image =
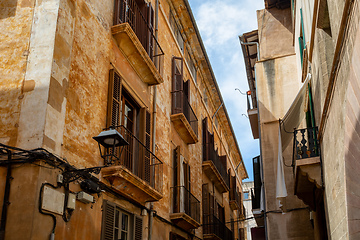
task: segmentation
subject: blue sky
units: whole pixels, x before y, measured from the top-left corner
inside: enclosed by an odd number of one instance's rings
[[[199,29],[208,55],[229,114],[249,177],[246,181],[253,180],[252,158],[259,155],[259,145],[258,140],[254,140],[251,131],[249,120],[243,114],[247,115],[246,96],[240,94],[235,88],[245,92],[249,89],[241,47],[238,39],[238,35],[257,29],[256,10],[264,8],[264,0],[189,0],[194,15]]]

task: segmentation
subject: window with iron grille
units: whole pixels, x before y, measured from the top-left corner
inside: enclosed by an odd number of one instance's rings
[[[141,217],[130,213],[122,209],[116,204],[106,200],[104,200],[103,205],[102,230],[101,236],[101,240],[142,240],[143,225],[143,221]]]

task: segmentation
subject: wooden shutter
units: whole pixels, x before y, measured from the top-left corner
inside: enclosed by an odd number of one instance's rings
[[[179,199],[180,193],[179,189],[181,189],[178,187],[180,183],[180,148],[179,146],[175,148],[173,154],[173,172],[174,180],[173,178],[174,183],[173,194],[173,212],[176,213],[180,211],[180,204]]]
[[[183,109],[183,87],[184,89],[183,82],[183,59],[178,57],[173,57],[172,62],[172,114],[174,114],[181,113]]]
[[[108,100],[107,121],[107,127],[112,126],[116,126],[120,125],[120,120],[121,98],[121,78],[119,74],[114,70],[112,70],[114,69],[110,70],[109,84],[108,93]]]
[[[210,198],[209,200],[210,194],[208,188],[208,184],[203,184],[202,187],[202,202],[203,218],[204,232],[207,233],[208,229],[208,225],[210,221],[209,219],[210,211]]]
[[[218,216],[219,220],[223,223],[225,223],[225,212],[224,207],[223,207],[218,203],[217,202],[217,206]]]
[[[235,199],[236,189],[236,176],[231,176],[229,173],[230,179],[230,200],[237,200]]]
[[[221,156],[219,156],[220,162],[221,162],[225,169],[226,171],[227,169],[227,156],[225,155]]]
[[[193,119],[190,118],[190,85],[190,80],[189,80],[183,83],[183,113],[188,120],[189,122]]]
[[[209,195],[209,213],[210,215],[214,215],[215,211],[214,212],[215,201],[214,196],[210,194]]]
[[[154,11],[152,7],[151,3],[148,4],[147,15],[147,22],[149,26],[146,27],[147,33],[147,47],[146,49],[150,58],[152,59],[153,58],[154,50],[154,41],[153,37],[154,27]]]
[[[137,216],[135,216],[135,224],[134,231],[135,229],[134,233],[135,232],[134,234],[135,240],[142,240],[143,238],[142,239],[143,225],[143,219],[141,217]]]
[[[146,111],[146,116],[145,135],[145,145],[147,149],[145,157],[145,180],[149,182],[151,177],[150,176],[151,156],[150,152],[151,144],[151,115],[149,111]]]
[[[240,228],[240,240],[245,240],[245,233],[244,228]]]
[[[190,191],[191,186],[190,173],[190,165],[188,163],[184,162],[183,164],[184,174],[184,187]]]
[[[102,224],[102,228],[101,239],[104,240],[113,240],[114,238],[114,233],[115,215],[115,211],[116,207],[115,204],[105,200],[103,202],[103,209]]]
[[[203,161],[205,161],[209,160],[209,145],[210,141],[208,127],[207,122],[207,118],[204,118],[202,122],[203,128]]]

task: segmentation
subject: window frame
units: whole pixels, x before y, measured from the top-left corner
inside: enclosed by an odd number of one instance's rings
[[[103,211],[102,215],[101,238],[101,240],[115,240],[120,239],[121,233],[122,224],[122,220],[123,216],[128,216],[127,233],[127,240],[142,240],[143,222],[143,218],[140,216],[130,212],[116,204],[108,200],[104,200],[102,207]],[[116,227],[118,230],[118,236],[116,236]],[[115,226],[117,221],[118,227]],[[115,219],[118,218],[118,221]]]

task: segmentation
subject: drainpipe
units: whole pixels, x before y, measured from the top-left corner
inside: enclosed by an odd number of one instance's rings
[[[266,240],[268,239],[267,230],[266,211],[265,191],[264,182],[263,164],[262,157],[261,135],[260,116],[260,114],[258,110],[258,117],[259,131],[259,135],[260,143],[259,141],[260,155],[260,170],[262,185],[262,194],[264,211],[264,216],[265,234],[265,238]],[[239,36],[239,38],[241,45],[256,45],[257,47],[257,61],[261,60],[260,59],[260,50],[259,43],[257,42],[243,42],[241,39],[243,35]],[[256,71],[256,63],[254,66],[255,87],[257,90]],[[258,98],[256,98],[257,104],[259,107]]]
[[[2,210],[1,218],[0,233],[0,240],[4,240],[5,239],[5,235],[6,221],[7,217],[8,205],[10,204],[9,200],[10,192],[10,181],[12,180],[11,171],[11,160],[12,154],[11,156],[11,151],[7,150],[6,149],[8,156],[8,160],[7,171],[5,187],[4,194]]]
[[[157,108],[156,104],[157,98],[157,87],[155,84],[153,87],[153,124],[152,145],[152,152],[155,153],[156,143],[156,116]],[[153,207],[154,209],[154,205],[151,201],[150,206],[149,214],[148,235],[148,240],[152,240],[152,231],[154,212]],[[155,38],[157,41],[158,37],[158,18],[159,4],[159,0],[155,0]],[[155,61],[155,65],[158,67],[160,63],[159,61]],[[158,51],[157,47],[155,47],[155,55],[157,55],[157,51]]]

